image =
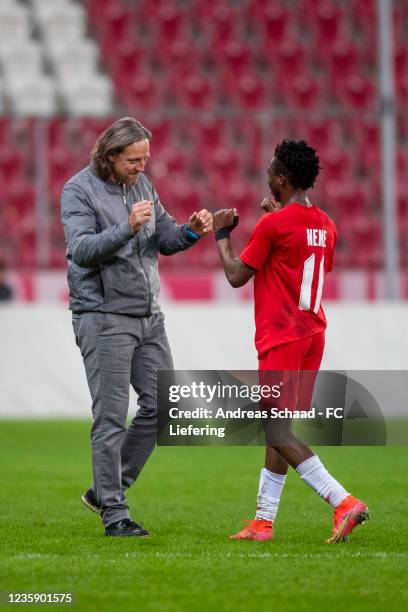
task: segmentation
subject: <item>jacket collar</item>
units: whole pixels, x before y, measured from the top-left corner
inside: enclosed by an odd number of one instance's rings
[[[102,180],[96,172],[91,163],[88,168],[93,177],[111,194],[116,194],[122,195],[122,184],[114,182],[110,180]],[[144,176],[142,173],[139,177],[138,186],[141,194],[142,185],[144,181]]]
[[[91,163],[88,167],[88,168],[94,178],[101,184],[102,184],[107,191],[112,194],[121,194],[122,190],[121,189],[121,185],[112,181],[108,180],[102,180],[97,173],[94,168],[92,164]]]

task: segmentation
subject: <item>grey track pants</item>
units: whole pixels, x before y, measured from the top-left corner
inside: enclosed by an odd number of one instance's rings
[[[81,350],[92,400],[93,424],[91,434],[93,478],[93,488],[102,508],[102,519],[105,526],[130,516],[125,497],[125,490],[133,484],[153,450],[157,437],[157,369],[173,370],[173,364],[170,349],[164,327],[164,318],[162,312],[143,317],[139,317],[97,312],[73,313],[73,326],[77,344]],[[126,421],[128,412],[130,383],[138,394],[139,411],[126,430]]]

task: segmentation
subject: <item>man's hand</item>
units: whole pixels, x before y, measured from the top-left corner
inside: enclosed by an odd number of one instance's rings
[[[222,228],[231,228],[231,232],[238,224],[239,216],[236,208],[232,209],[221,209],[214,213],[214,232]]]
[[[135,234],[140,230],[144,223],[148,222],[150,220],[152,213],[152,209],[153,201],[143,200],[133,204],[128,220],[129,225]]]
[[[190,228],[193,232],[199,236],[203,236],[213,230],[213,216],[207,209],[203,209],[198,212],[194,212],[188,220],[188,224]]]
[[[233,288],[244,286],[257,271],[249,267],[241,260],[235,252],[230,237],[230,233],[238,226],[239,218],[237,208],[232,209],[221,209],[214,213],[214,225],[215,237],[219,254],[227,279]]]
[[[281,209],[281,204],[273,199],[269,197],[263,199],[260,205],[260,208],[266,212],[274,212]]]

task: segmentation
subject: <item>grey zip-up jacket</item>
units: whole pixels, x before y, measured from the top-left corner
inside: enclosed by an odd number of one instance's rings
[[[144,316],[160,310],[158,299],[160,286],[158,271],[158,254],[171,255],[192,245],[196,240],[188,231],[188,225],[180,225],[165,211],[153,186],[144,174],[140,174],[136,186],[129,187],[103,180],[97,175],[92,166],[88,166],[74,176],[65,184],[61,199],[61,218],[64,229],[68,263],[68,282],[70,293],[70,309],[75,312],[96,311]],[[154,201],[151,220],[143,226],[135,235],[127,222],[132,204],[143,199]]]

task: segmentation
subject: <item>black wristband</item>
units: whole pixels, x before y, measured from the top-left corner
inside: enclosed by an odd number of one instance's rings
[[[230,227],[224,227],[219,229],[214,232],[215,240],[217,241],[225,238],[229,238],[232,228]]]
[[[238,226],[239,220],[239,215],[235,216],[233,220],[233,224],[227,227],[223,227],[219,229],[214,232],[215,240],[217,241],[225,238],[229,238],[230,237],[230,233]]]

